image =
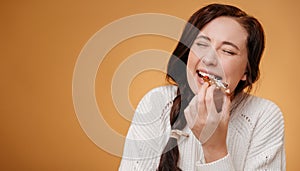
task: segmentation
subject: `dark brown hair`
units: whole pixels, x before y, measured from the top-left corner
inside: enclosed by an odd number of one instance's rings
[[[173,101],[173,105],[170,112],[170,120],[171,128],[182,130],[186,125],[186,121],[183,110],[184,110],[194,95],[188,84],[186,76],[186,66],[190,49],[190,48],[199,32],[206,24],[218,17],[223,16],[233,17],[243,27],[244,27],[248,34],[247,41],[247,55],[248,61],[246,69],[247,79],[239,82],[233,93],[233,98],[239,94],[244,94],[246,95],[251,91],[253,83],[259,79],[259,65],[264,48],[265,43],[264,36],[264,32],[262,27],[258,20],[248,15],[238,8],[230,5],[216,4],[211,4],[204,7],[197,11],[191,16],[186,25],[179,41],[168,63],[167,74],[166,79],[171,83],[178,85],[177,96]],[[179,171],[181,170],[177,165],[179,158],[179,152],[177,139],[170,137],[161,156],[159,165],[157,171]],[[246,92],[242,93],[246,88]]]

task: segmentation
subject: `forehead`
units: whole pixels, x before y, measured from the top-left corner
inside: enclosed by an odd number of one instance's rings
[[[234,18],[230,17],[218,17],[207,24],[202,28],[199,34],[200,35],[204,35],[208,37],[213,41],[229,41],[239,45],[240,46],[246,45],[246,41],[248,36],[248,34],[244,27],[241,26]]]

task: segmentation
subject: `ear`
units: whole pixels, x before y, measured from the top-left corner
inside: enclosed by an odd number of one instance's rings
[[[242,77],[241,79],[242,81],[246,81],[247,77],[247,72],[245,72]]]

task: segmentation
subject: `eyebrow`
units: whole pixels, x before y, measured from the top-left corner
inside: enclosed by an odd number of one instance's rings
[[[196,37],[196,39],[200,39],[201,38],[205,39],[209,41],[210,41],[212,40],[208,37],[203,35],[200,35]]]
[[[233,43],[232,42],[224,41],[223,40],[222,44],[233,46],[235,48],[240,51],[239,47]]]
[[[233,43],[228,41],[223,41],[222,44],[225,45],[229,45],[235,48],[240,51],[239,47]],[[203,35],[200,35],[195,38],[197,39],[202,39],[200,38],[210,41],[212,40],[208,37]]]

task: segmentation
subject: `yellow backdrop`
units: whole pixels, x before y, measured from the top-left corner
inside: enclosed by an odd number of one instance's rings
[[[223,1],[197,0],[154,0],[148,1],[134,0],[86,1],[81,0],[77,1],[66,0],[62,1],[37,1],[30,0],[26,1],[0,1],[1,33],[1,55],[0,72],[1,103],[0,112],[1,116],[0,165],[0,170],[44,171],[63,170],[81,171],[106,170],[117,170],[121,158],[103,150],[91,141],[80,126],[75,113],[72,100],[72,77],[77,58],[85,43],[100,29],[106,25],[120,18],[130,15],[141,13],[163,13],[186,19],[197,9],[211,2],[227,3],[239,6],[247,12],[257,17],[263,24],[267,37],[266,49],[261,66],[262,70],[262,76],[255,94],[272,100],[278,104],[284,113],[286,133],[287,170],[300,170],[298,160],[300,133],[298,103],[300,82],[298,77],[300,60],[299,56],[300,2],[296,0],[257,0],[247,1],[229,0]],[[112,49],[100,66],[95,83],[97,102],[106,121],[112,129],[125,136],[130,123],[119,114],[113,104],[110,90],[113,73],[121,62],[133,53],[147,49],[159,49],[171,52],[175,45],[175,41],[164,37],[144,35],[128,39]],[[147,91],[154,87],[165,84],[163,72],[155,71],[146,71],[137,75],[131,83],[129,90],[129,98],[132,105],[135,108],[139,100]],[[120,144],[124,142],[111,142]]]

